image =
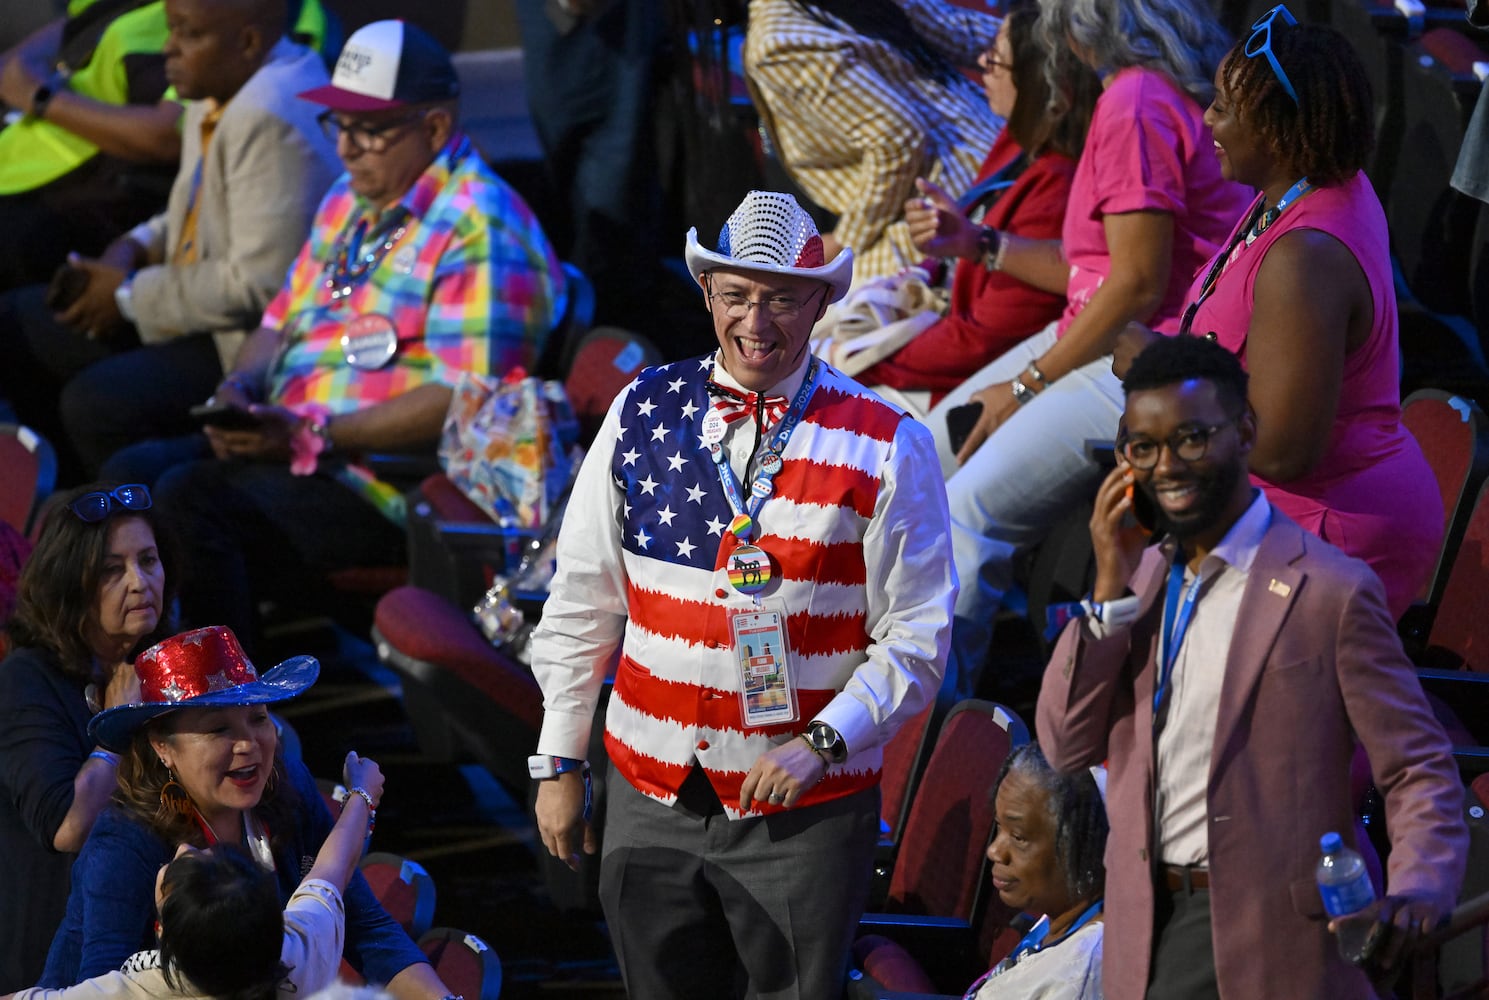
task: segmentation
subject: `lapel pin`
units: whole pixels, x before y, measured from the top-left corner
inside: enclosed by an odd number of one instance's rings
[[[1268,588],[1270,592],[1284,598],[1290,595],[1292,587],[1288,584],[1274,578],[1269,581]]]

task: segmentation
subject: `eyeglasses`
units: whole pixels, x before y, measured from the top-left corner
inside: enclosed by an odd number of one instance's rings
[[[1278,4],[1261,17],[1252,25],[1252,33],[1245,44],[1244,53],[1249,58],[1255,58],[1259,55],[1265,55],[1283,89],[1296,105],[1299,103],[1296,91],[1273,51],[1272,46],[1272,31],[1274,21],[1280,17],[1287,26],[1296,26],[1296,20],[1283,4]]]
[[[429,109],[423,108],[379,125],[370,125],[362,122],[344,121],[338,117],[336,110],[328,109],[317,116],[317,121],[323,133],[330,142],[336,143],[340,134],[344,132],[355,147],[362,152],[381,152],[387,149],[397,137],[394,133],[425,116]]]
[[[143,511],[152,508],[152,500],[148,487],[143,484],[125,484],[112,490],[85,493],[67,505],[74,515],[86,523],[95,523],[105,520],[114,510]]]
[[[1205,457],[1211,438],[1220,430],[1233,424],[1235,420],[1231,419],[1211,426],[1193,426],[1180,429],[1163,441],[1158,441],[1145,437],[1130,437],[1124,429],[1116,439],[1116,448],[1133,468],[1140,471],[1149,471],[1157,465],[1162,447],[1166,445],[1171,453],[1184,463],[1198,462]]]
[[[734,319],[744,319],[752,306],[766,311],[775,319],[787,320],[795,317],[801,313],[817,294],[817,291],[803,299],[788,295],[775,295],[759,301],[750,300],[742,293],[734,290],[708,294],[709,300],[721,303],[725,315]],[[823,285],[818,291],[825,292],[827,286]]]

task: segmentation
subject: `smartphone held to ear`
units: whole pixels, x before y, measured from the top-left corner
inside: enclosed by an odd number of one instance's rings
[[[1137,488],[1136,483],[1129,483],[1126,488],[1126,496],[1129,502],[1129,508],[1136,523],[1146,534],[1152,535],[1156,529],[1156,513],[1153,502],[1146,492]]]
[[[974,401],[954,407],[946,412],[946,422],[950,447],[954,454],[961,451],[982,413],[983,403]]]

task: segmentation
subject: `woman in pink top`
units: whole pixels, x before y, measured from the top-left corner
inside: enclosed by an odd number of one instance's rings
[[[985,256],[990,265],[1040,289],[1065,292],[1068,304],[1061,318],[992,362],[943,400],[927,417],[946,472],[959,591],[953,637],[953,673],[961,695],[971,692],[991,636],[992,620],[1012,579],[1012,562],[1020,550],[1037,542],[1062,515],[1096,488],[1101,472],[1084,454],[1086,439],[1113,437],[1122,407],[1121,388],[1110,367],[1113,343],[1129,321],[1141,321],[1166,332],[1176,332],[1186,289],[1194,272],[1218,250],[1250,198],[1247,190],[1221,177],[1202,113],[1212,91],[1211,77],[1229,42],[1204,0],[1043,0],[1040,27],[1049,46],[1065,44],[1101,77],[1103,86],[1072,184],[1061,240],[1035,240],[984,229]],[[970,401],[982,408],[966,442],[952,449],[945,414]]]
[[[1421,590],[1443,540],[1443,509],[1434,477],[1413,437],[1400,424],[1397,314],[1386,219],[1371,185],[1361,170],[1373,142],[1371,90],[1364,69],[1344,36],[1326,27],[1296,24],[1283,6],[1260,19],[1248,42],[1233,49],[1216,74],[1216,95],[1206,115],[1223,174],[1261,191],[1223,252],[1193,280],[1186,332],[1210,336],[1239,355],[1251,374],[1250,399],[1258,417],[1258,440],[1249,460],[1253,478],[1273,503],[1305,528],[1373,566],[1384,584],[1391,612],[1398,618]]]

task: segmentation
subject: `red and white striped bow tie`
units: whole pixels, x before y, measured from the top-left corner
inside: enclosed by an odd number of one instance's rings
[[[714,398],[713,409],[720,413],[727,425],[748,417],[755,417],[759,426],[763,429],[772,426],[780,420],[789,406],[789,401],[783,396],[764,396],[755,392],[742,392],[709,380],[707,390]]]

